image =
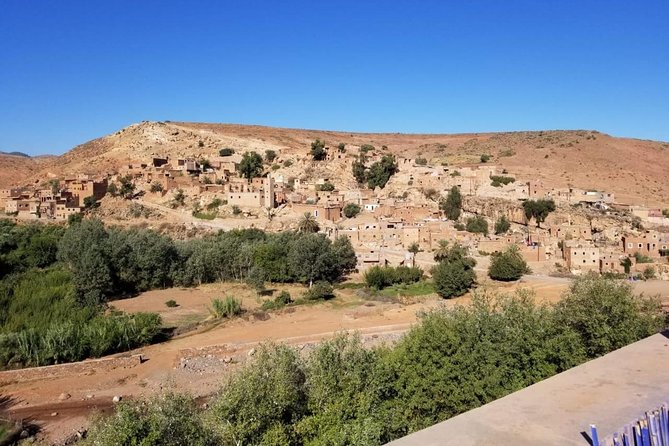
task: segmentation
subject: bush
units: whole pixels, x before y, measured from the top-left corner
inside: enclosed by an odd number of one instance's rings
[[[317,138],[315,141],[311,143],[311,149],[310,153],[315,161],[321,161],[325,159],[327,155],[327,152],[325,148],[325,143]]]
[[[636,263],[653,263],[653,259],[638,252],[637,251],[634,255],[635,259],[636,259]]]
[[[649,266],[644,269],[643,274],[644,279],[648,280],[651,279],[655,278],[656,274],[656,273],[655,269],[651,266]]]
[[[528,200],[523,203],[523,207],[525,215],[529,223],[533,217],[534,218],[538,226],[545,221],[550,212],[555,211],[556,207],[554,201],[550,199],[540,199],[538,200]]]
[[[344,206],[343,210],[344,216],[347,218],[353,218],[358,215],[361,211],[361,207],[358,205],[354,203],[348,203]]]
[[[367,153],[375,150],[375,147],[373,145],[369,144],[364,144],[360,146],[360,151],[363,153]]]
[[[228,296],[223,300],[217,298],[211,299],[211,305],[209,310],[211,315],[216,319],[227,318],[231,318],[238,315],[242,313],[241,301],[229,296]]]
[[[397,284],[410,284],[420,281],[423,277],[423,271],[418,267],[414,267],[400,266],[396,267],[386,266],[373,266],[365,272],[364,277],[365,283],[370,287],[378,290]]]
[[[276,299],[264,301],[261,307],[262,310],[270,310],[279,309],[284,307],[289,304],[293,303],[292,297],[288,292],[284,290],[275,298]]]
[[[449,220],[456,220],[460,217],[462,205],[462,199],[459,188],[457,186],[453,186],[449,192],[446,198],[441,200],[439,204],[439,208],[445,215]]]
[[[335,297],[334,292],[332,285],[328,282],[320,281],[313,284],[307,291],[304,295],[304,299],[309,301],[322,300],[328,300]]]
[[[335,190],[335,186],[331,183],[326,181],[322,184],[320,184],[316,185],[316,190],[319,191],[333,191]]]
[[[169,300],[165,302],[165,305],[169,308],[173,308],[178,307],[178,305],[176,301],[174,300]]]
[[[337,147],[338,147],[338,151],[341,153],[345,153],[346,151],[346,144],[344,143],[339,143]]]
[[[490,266],[488,272],[489,277],[495,280],[504,281],[514,281],[520,279],[523,275],[532,272],[520,253],[518,248],[516,245],[512,245],[504,251],[492,254]]]
[[[432,269],[432,276],[436,293],[443,298],[447,298],[457,297],[465,294],[476,282],[476,275],[473,269],[473,265],[464,259],[448,262],[441,262]]]
[[[486,154],[482,154],[480,157],[481,164],[482,163],[487,163],[490,159],[491,158],[490,155]]]
[[[266,150],[265,153],[265,159],[268,163],[272,163],[277,157],[278,156],[275,150]]]
[[[162,192],[164,189],[161,183],[157,182],[153,182],[150,187],[150,192],[155,193]]]
[[[428,164],[428,160],[425,158],[419,157],[415,159],[415,164],[420,166],[424,166]]]
[[[219,156],[224,157],[233,155],[236,152],[231,148],[224,148],[219,151]]]
[[[598,277],[593,274],[576,278],[572,283],[568,292],[556,306],[559,323],[578,331],[589,358],[597,357],[653,334],[663,328],[665,322],[660,310],[661,306],[656,298],[635,297],[632,287],[629,283]]]
[[[476,215],[478,216],[471,217],[466,220],[466,231],[473,233],[480,233],[486,235],[488,234],[488,225],[487,221],[484,217]]]
[[[496,235],[500,235],[504,234],[508,232],[510,228],[510,223],[506,216],[500,216],[502,217],[498,218],[495,224],[495,233]]]
[[[283,162],[283,166],[286,168],[291,167],[293,164],[294,163],[290,160],[286,160]]]
[[[237,205],[232,205],[232,214],[236,216],[241,214],[242,212],[241,208]]]
[[[393,155],[384,155],[381,160],[372,164],[366,174],[366,178],[368,186],[371,190],[377,187],[383,189],[392,176],[398,171],[398,168]]]
[[[216,436],[214,432],[203,420],[197,406],[197,402],[190,396],[170,392],[156,396],[146,401],[124,402],[119,405],[112,415],[99,419],[88,433],[87,438],[81,443],[85,446],[148,445],[180,446],[178,445],[211,446],[220,444],[220,440]]]
[[[490,177],[491,179],[491,185],[495,187],[501,187],[502,185],[506,185],[515,182],[515,178],[506,176],[500,176],[494,175]]]

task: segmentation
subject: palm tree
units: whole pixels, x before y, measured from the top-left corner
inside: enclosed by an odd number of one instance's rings
[[[434,252],[434,260],[439,262],[445,259],[449,256],[451,249],[449,245],[449,240],[439,240],[437,249]]]
[[[412,267],[415,267],[415,258],[417,253],[420,252],[420,247],[418,243],[414,242],[408,247],[408,251],[413,254],[412,257]]]
[[[318,223],[313,215],[307,212],[299,220],[297,228],[298,232],[305,233],[315,233],[319,231],[320,227]]]

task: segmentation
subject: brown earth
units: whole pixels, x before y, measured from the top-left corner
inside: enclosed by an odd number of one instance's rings
[[[163,122],[142,122],[78,146],[61,156],[41,161],[0,157],[0,185],[29,182],[47,177],[79,173],[109,173],[130,162],[147,162],[152,155],[179,157],[209,157],[217,155],[220,148],[229,146],[239,152],[253,150],[263,153],[267,149],[277,150],[280,160],[306,158],[312,140],[321,139],[333,147],[342,142],[352,146],[373,144],[379,153],[387,152],[407,157],[424,156],[436,164],[443,163],[454,165],[480,162],[480,154],[491,154],[493,163],[523,178],[544,180],[547,186],[591,188],[614,192],[620,202],[665,206],[669,205],[669,184],[665,177],[669,161],[669,143],[614,137],[594,131],[581,130],[461,134],[442,134],[356,133],[276,128],[243,125]]]

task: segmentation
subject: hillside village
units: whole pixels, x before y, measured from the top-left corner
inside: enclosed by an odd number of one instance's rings
[[[373,265],[414,264],[430,268],[433,253],[443,240],[461,243],[480,259],[515,244],[536,273],[582,274],[589,271],[634,277],[655,277],[669,280],[669,217],[662,209],[617,200],[614,192],[570,187],[555,187],[544,179],[515,173],[497,165],[490,154],[481,152],[479,160],[449,164],[424,157],[393,155],[386,146],[376,147],[371,144],[352,144],[316,140],[299,151],[273,148],[242,151],[199,140],[200,149],[207,145],[212,156],[176,156],[155,152],[127,162],[104,173],[79,173],[61,178],[52,174],[31,183],[0,190],[0,211],[21,221],[67,221],[81,214],[112,215],[104,210],[115,205],[153,210],[153,220],[168,216],[167,211],[176,210],[192,225],[235,220],[235,227],[264,227],[271,230],[291,228],[307,213],[329,237],[347,236],[356,250],[360,272]],[[549,199],[556,207],[541,224],[527,218],[522,203]],[[457,221],[447,219],[439,205],[455,187],[462,197],[462,215]],[[494,230],[501,218],[510,223],[502,230]],[[364,177],[378,174],[380,180],[374,185]]]

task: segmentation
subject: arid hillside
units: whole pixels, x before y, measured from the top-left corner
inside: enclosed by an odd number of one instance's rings
[[[542,179],[547,186],[562,187],[569,186],[607,190],[616,193],[617,201],[651,205],[669,205],[669,182],[665,179],[669,166],[669,143],[614,137],[594,131],[553,131],[459,134],[402,134],[396,133],[374,134],[275,128],[243,125],[164,122],[142,122],[76,147],[62,156],[40,160],[18,157],[0,156],[0,186],[77,173],[110,173],[130,162],[147,162],[152,155],[179,157],[214,157],[222,147],[230,147],[239,152],[254,150],[261,153],[271,148],[283,158],[306,158],[312,140],[319,138],[334,148],[341,143],[354,146],[371,143],[377,150],[407,157],[425,157],[432,163],[453,165],[478,163],[482,154],[491,155],[489,163],[498,165],[521,178]]]

